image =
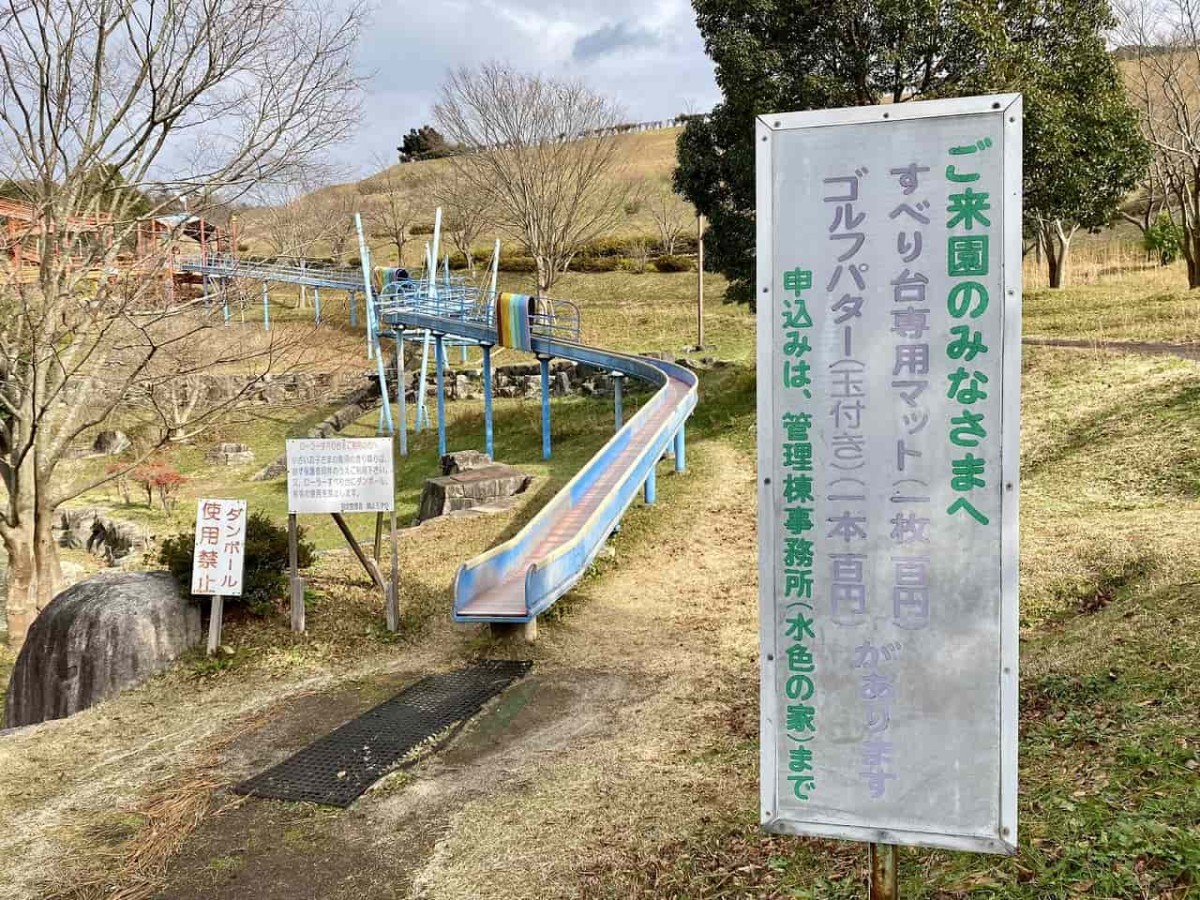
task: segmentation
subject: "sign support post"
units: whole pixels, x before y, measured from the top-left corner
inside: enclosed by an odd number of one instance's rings
[[[704,234],[705,218],[702,214],[698,214],[697,219],[697,340],[696,351],[704,350],[704,315],[703,311],[704,295]]]
[[[289,562],[290,574],[291,610],[291,629],[295,632],[301,633],[305,631],[304,583],[299,574],[298,559],[298,527],[296,514],[292,513],[288,518]]]
[[[221,640],[223,609],[223,596],[218,594],[212,596],[211,601],[207,653],[210,656],[215,654],[220,646]]]
[[[898,852],[896,845],[871,843],[869,847],[870,878],[869,885],[869,900],[899,900],[897,856]]]

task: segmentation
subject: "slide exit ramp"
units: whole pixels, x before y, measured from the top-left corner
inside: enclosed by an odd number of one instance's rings
[[[453,619],[460,622],[518,623],[533,620],[566,593],[583,575],[694,410],[697,400],[697,377],[691,370],[668,362],[589,347],[562,336],[577,331],[551,317],[532,325],[532,352],[540,356],[563,358],[642,380],[656,387],[654,395],[625,423],[590,461],[512,538],[461,565],[455,577]],[[379,298],[380,317],[385,327],[425,330],[491,345],[497,343],[491,303],[480,299],[428,298],[402,284],[388,285]]]

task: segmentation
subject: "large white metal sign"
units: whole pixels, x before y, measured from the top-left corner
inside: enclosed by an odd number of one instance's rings
[[[775,832],[1005,853],[1016,845],[1017,639],[1017,505],[1021,267],[1021,98],[1005,95],[759,117],[757,125],[758,436],[761,633],[761,810],[764,827]]]
[[[199,499],[197,503],[191,594],[201,596],[242,596],[247,506],[246,500],[212,499]]]
[[[392,511],[394,507],[394,485],[392,443],[390,438],[366,438],[362,439],[295,439],[286,441],[289,514],[375,512]]]

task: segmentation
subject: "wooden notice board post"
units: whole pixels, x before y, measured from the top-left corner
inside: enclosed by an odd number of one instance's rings
[[[1022,97],[1003,95],[759,116],[756,129],[757,225],[758,506],[761,676],[760,773],[762,826],[773,833],[853,840],[869,844],[872,900],[898,898],[897,845],[1009,854],[1017,847],[1018,547],[1022,141]]]
[[[211,499],[199,499],[197,503],[191,594],[198,596],[210,596],[211,602],[207,649],[208,656],[216,653],[221,644],[224,597],[229,596],[241,596],[243,585],[247,504],[245,500]]]
[[[388,628],[393,631],[399,626],[396,553],[393,445],[391,438],[342,439],[293,439],[287,441],[289,524],[289,560],[292,590],[292,630],[300,632],[305,630],[303,583],[298,571],[298,515],[327,514],[331,516],[355,557],[385,598]],[[373,558],[360,545],[345,518],[345,513],[376,513]],[[390,513],[392,529],[392,585],[386,583],[379,565],[382,548],[382,525],[384,512]]]

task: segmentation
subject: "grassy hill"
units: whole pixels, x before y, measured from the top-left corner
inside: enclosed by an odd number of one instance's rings
[[[297,205],[306,205],[314,217],[350,219],[356,204],[365,211],[382,202],[389,192],[400,192],[424,212],[417,215],[413,255],[410,259],[406,248],[406,264],[416,265],[425,236],[432,228],[437,201],[436,192],[439,181],[447,177],[451,164],[449,160],[437,159],[394,165],[360,180],[320,188],[297,201]],[[611,177],[628,184],[631,194],[621,221],[611,237],[649,236],[654,233],[654,224],[644,204],[637,201],[638,192],[652,189],[669,182],[675,165],[675,146],[681,127],[618,136],[617,141],[619,162]],[[259,256],[272,253],[265,220],[272,212],[263,208],[245,212],[242,220],[245,251]],[[369,240],[379,264],[396,264],[395,251],[382,236],[374,235]],[[492,240],[497,236],[511,244],[511,239],[488,228],[479,250],[489,252]],[[328,241],[318,241],[305,255],[318,258],[330,253]]]

